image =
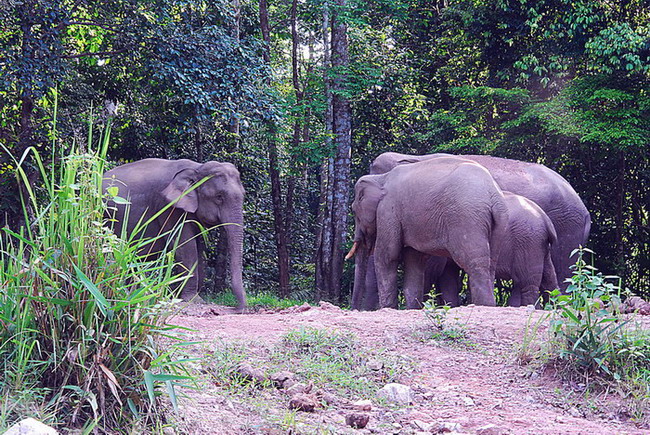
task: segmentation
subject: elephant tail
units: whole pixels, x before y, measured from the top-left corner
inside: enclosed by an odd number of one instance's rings
[[[591,224],[591,220],[589,212],[587,210],[585,217],[584,229],[583,238],[583,245],[585,245],[588,239],[590,232]]]
[[[557,233],[553,224],[549,217],[545,214],[547,213],[542,213],[543,218],[546,229],[548,239],[547,240],[550,246],[554,245],[557,241]]]
[[[504,199],[503,194],[493,195],[493,202],[491,207],[492,229],[490,239],[491,266],[490,271],[493,277],[495,275],[502,242],[506,237],[508,229],[509,215],[507,206]]]

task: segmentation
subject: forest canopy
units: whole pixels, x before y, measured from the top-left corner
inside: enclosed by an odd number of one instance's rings
[[[111,120],[113,128],[109,157],[112,165],[149,157],[230,161],[239,168],[246,191],[245,281],[250,292],[267,291],[303,299],[325,299],[346,304],[352,279],[352,265],[343,265],[342,256],[351,244],[350,191],[355,180],[366,173],[372,159],[382,152],[488,154],[545,164],[566,178],[582,198],[593,216],[589,246],[597,253],[596,264],[604,273],[620,275],[628,288],[650,297],[650,5],[642,0],[607,2],[592,0],[450,0],[440,1],[288,0],[284,1],[116,0],[0,0],[0,225],[19,226],[24,220],[14,165],[28,147],[36,147],[56,165],[67,143],[85,143],[88,119],[100,126]],[[223,243],[217,233],[208,248],[209,291],[219,293],[227,281]],[[56,121],[57,136],[52,138],[52,122]]]

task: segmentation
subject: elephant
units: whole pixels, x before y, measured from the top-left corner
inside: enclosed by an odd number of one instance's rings
[[[155,237],[161,234],[167,234],[177,223],[182,222],[178,244],[175,250],[175,260],[186,270],[198,269],[188,279],[181,292],[181,299],[190,300],[196,297],[203,277],[203,263],[202,259],[203,243],[198,224],[208,228],[223,223],[228,242],[232,290],[237,300],[236,312],[242,312],[247,304],[242,278],[243,224],[243,209],[244,191],[237,168],[231,163],[212,161],[200,163],[189,160],[171,160],[150,158],[118,166],[106,172],[103,177],[103,189],[106,193],[111,186],[118,187],[117,196],[130,200],[129,206],[108,199],[108,209],[113,215],[115,232],[120,236],[126,219],[126,233],[131,234],[140,221],[148,220],[167,205],[173,203],[167,210],[151,221],[144,231],[144,237]],[[159,237],[147,251],[160,253],[168,239]],[[202,181],[194,190],[189,190],[192,186]]]
[[[486,169],[472,161],[456,157],[442,157],[395,168],[386,174],[362,176],[355,185],[355,198],[352,206],[355,216],[355,237],[353,247],[348,257],[360,248],[355,277],[365,277],[368,269],[368,258],[374,253],[374,267],[377,277],[379,307],[397,307],[397,266],[401,256],[405,264],[404,292],[407,308],[421,308],[426,260],[430,255],[450,257],[467,272],[470,281],[472,302],[478,305],[495,306],[493,287],[500,244],[507,225],[508,213],[503,194]],[[361,302],[354,299],[365,293],[356,287],[364,281],[355,279],[353,305]]]
[[[508,304],[515,307],[533,305],[538,301],[540,293],[547,294],[558,287],[556,272],[551,257],[551,249],[557,240],[556,231],[550,219],[538,205],[525,197],[504,191],[505,199],[509,214],[508,229],[502,242],[502,247],[497,265],[496,279],[513,280],[513,288]]]
[[[566,279],[571,276],[571,254],[573,250],[586,243],[589,235],[591,224],[590,214],[579,196],[568,182],[556,172],[545,166],[539,164],[483,155],[458,155],[461,157],[478,163],[487,169],[501,189],[524,197],[536,203],[550,219],[557,234],[557,242],[551,246],[551,256],[560,290],[565,290],[567,285]],[[449,154],[410,155],[391,152],[386,152],[375,158],[370,168],[370,174],[380,174],[388,172],[397,166],[449,155]]]

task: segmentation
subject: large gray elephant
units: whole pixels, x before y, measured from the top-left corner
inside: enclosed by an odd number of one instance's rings
[[[581,199],[569,183],[556,172],[543,165],[483,155],[463,155],[459,157],[474,161],[486,168],[503,191],[508,191],[533,201],[547,214],[554,226],[557,236],[557,242],[551,247],[551,256],[560,289],[564,290],[568,284],[564,281],[571,276],[571,252],[578,247],[585,244],[589,235],[591,224],[590,214]],[[448,154],[411,155],[389,152],[380,155],[371,163],[370,174],[385,173],[400,165],[418,162],[442,156],[448,156]]]
[[[103,181],[104,192],[113,185],[119,189],[117,196],[130,200],[130,206],[109,201],[108,210],[113,210],[115,221],[114,231],[120,235],[126,214],[128,220],[126,229],[130,234],[141,219],[146,221],[167,205],[177,200],[171,207],[151,222],[146,228],[144,236],[151,237],[166,233],[184,218],[175,254],[176,261],[187,270],[196,269],[183,288],[181,296],[185,301],[197,296],[202,277],[202,241],[196,221],[207,228],[223,223],[227,235],[232,289],[238,303],[237,310],[241,312],[247,303],[242,278],[243,213],[244,190],[238,170],[232,164],[212,161],[201,164],[190,160],[145,159],[117,167],[106,172]],[[151,248],[151,252],[161,252],[168,240],[159,238]],[[205,181],[193,190],[187,190],[207,177]]]
[[[404,291],[407,308],[419,308],[422,304],[426,260],[429,255],[451,257],[469,276],[472,302],[481,305],[495,306],[493,288],[500,241],[507,226],[508,213],[503,194],[486,169],[472,161],[454,157],[427,160],[407,166],[397,167],[386,174],[362,176],[355,185],[355,199],[352,206],[355,214],[355,244],[352,252],[359,250],[356,275],[366,277],[370,254],[374,252],[374,264],[377,277],[379,307],[397,307],[397,265],[402,257],[405,264]],[[355,279],[355,294],[360,295],[356,288],[358,284]]]

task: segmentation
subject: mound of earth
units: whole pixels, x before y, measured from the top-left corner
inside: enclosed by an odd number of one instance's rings
[[[203,434],[366,433],[571,434],[625,434],[648,433],[643,421],[620,395],[611,391],[587,392],[582,382],[562,382],[554,370],[528,357],[540,350],[548,339],[546,313],[528,308],[498,308],[467,306],[453,309],[433,321],[421,311],[384,309],[374,312],[347,311],[323,302],[320,307],[300,306],[276,312],[234,315],[225,307],[196,304],[169,322],[191,330],[186,338],[196,343],[186,349],[190,356],[198,357],[192,368],[199,379],[197,389],[182,388],[178,414],[173,414],[172,420],[180,433]],[[335,377],[327,378],[321,365],[315,371],[308,365],[319,363],[319,359],[301,360],[300,345],[308,352],[309,344],[299,343],[298,352],[286,347],[291,331],[306,331],[300,339],[321,333],[328,337],[355,337],[343,347],[326,350],[328,361],[336,360],[338,352],[350,352],[342,366],[330,368],[340,377],[349,369],[357,370],[350,376],[368,387],[359,391]],[[387,384],[397,384],[407,396],[393,397],[379,392]],[[283,379],[292,379],[290,387],[282,386]]]

